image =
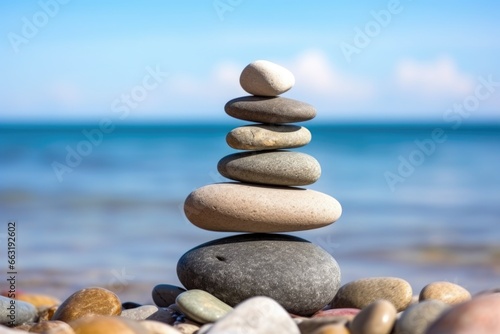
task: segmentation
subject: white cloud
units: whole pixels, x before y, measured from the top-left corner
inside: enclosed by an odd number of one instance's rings
[[[454,60],[449,57],[443,56],[431,62],[421,62],[411,59],[406,59],[399,62],[396,67],[395,74],[396,85],[402,91],[409,93],[418,97],[424,96],[424,97],[436,99],[454,97],[459,97],[470,93],[473,88],[473,82],[472,78],[465,74],[460,72]]]

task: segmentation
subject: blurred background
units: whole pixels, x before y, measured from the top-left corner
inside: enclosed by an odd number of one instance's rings
[[[46,293],[63,298],[80,288],[98,284],[114,291],[125,301],[149,302],[152,286],[162,283],[179,284],[175,272],[177,259],[186,251],[203,242],[228,235],[199,230],[185,219],[182,209],[184,198],[194,189],[210,183],[226,181],[217,172],[217,160],[234,151],[225,144],[225,134],[235,127],[249,123],[227,117],[222,107],[229,100],[246,94],[239,86],[239,72],[252,60],[268,59],[293,71],[297,83],[285,96],[315,105],[319,116],[304,124],[314,134],[311,144],[297,150],[315,156],[324,171],[319,181],[309,187],[335,196],[344,207],[343,217],[330,227],[295,234],[321,246],[335,257],[343,270],[343,283],[367,276],[399,276],[411,282],[416,293],[428,282],[443,280],[460,284],[474,292],[497,286],[500,279],[500,151],[500,25],[497,15],[500,5],[489,1],[308,1],[213,0],[195,1],[130,1],[26,0],[0,3],[0,176],[0,222],[1,268],[7,274],[6,242],[8,221],[16,221],[18,289]]]

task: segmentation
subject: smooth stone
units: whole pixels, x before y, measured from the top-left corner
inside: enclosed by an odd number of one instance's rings
[[[438,282],[434,282],[427,285],[421,290],[419,297],[419,301],[432,300],[439,300],[449,305],[455,305],[467,301],[471,299],[471,294],[464,288],[456,284],[449,282],[442,281]]]
[[[190,334],[197,333],[197,332],[200,328],[200,326],[195,325],[186,323],[182,323],[182,324],[175,325],[174,328],[182,334]]]
[[[257,334],[274,334],[276,333],[301,334],[297,326],[282,306],[272,299],[267,297],[259,296],[248,299],[236,306],[234,310],[214,324],[207,333],[222,334],[232,334],[236,333]]]
[[[177,274],[182,284],[189,289],[198,289],[205,290],[229,305],[234,306],[251,297],[258,296],[266,296],[273,299],[284,307],[288,312],[298,315],[310,315],[321,309],[332,300],[340,285],[340,268],[333,257],[318,246],[298,237],[279,234],[243,234],[211,241],[194,248],[183,255],[177,265]]]
[[[412,289],[409,283],[403,279],[392,277],[374,277],[361,279],[348,283],[341,287],[335,296],[331,304],[331,308],[357,308],[362,309],[377,300],[384,299],[392,303],[396,308],[398,312],[406,309],[411,302],[412,298]]]
[[[10,327],[23,324],[23,323],[35,321],[38,317],[38,313],[36,307],[29,303],[22,301],[16,300],[2,296],[0,296],[0,324],[5,325]],[[11,309],[15,309],[15,314],[11,314]]]
[[[58,307],[59,306],[53,305],[55,306],[48,307],[44,307],[38,308],[38,322],[51,320],[56,311]]]
[[[220,160],[217,166],[219,173],[223,176],[230,179],[243,182],[282,186],[299,186],[308,185],[316,182],[321,177],[321,168],[319,162],[311,156],[304,153],[280,150],[276,151],[246,152],[232,154],[225,157]]]
[[[333,316],[331,317],[311,318],[302,320],[298,324],[299,329],[302,334],[311,334],[320,329],[326,326],[336,325],[337,326],[344,326],[350,321],[346,317],[340,316]]]
[[[227,134],[226,139],[227,144],[234,149],[247,150],[268,150],[300,147],[310,143],[312,136],[310,131],[305,127],[293,125],[279,125],[257,124],[255,125],[251,125],[239,127],[232,130]]]
[[[342,316],[346,318],[347,319],[351,320],[361,311],[360,309],[350,308],[338,308],[340,309],[335,309],[321,310],[313,314],[312,318],[327,317],[338,316]]]
[[[350,330],[352,334],[390,334],[396,320],[397,310],[391,302],[382,299],[374,302],[364,308],[355,316],[350,325]]]
[[[155,286],[152,291],[152,298],[155,304],[160,307],[167,307],[174,303],[178,295],[186,291],[184,288],[173,285],[167,284],[161,284]]]
[[[500,333],[500,294],[496,293],[488,295],[481,295],[461,304],[456,305],[443,313],[428,329],[427,334],[467,334],[471,333],[478,334],[485,334]]]
[[[215,231],[238,232],[279,232],[300,231],[323,227],[332,224],[341,216],[342,210],[341,206],[337,200],[330,196],[310,189],[270,186],[239,183],[219,183],[205,186],[197,189],[188,196],[184,205],[184,211],[189,221],[200,228]]]
[[[145,320],[140,322],[141,326],[145,328],[147,330],[147,334],[182,334],[178,330],[171,326],[164,323],[152,320]]]
[[[401,317],[397,320],[394,332],[394,334],[425,334],[428,328],[443,312],[449,308],[449,306],[441,301],[437,300],[427,300],[411,306],[402,313]]]
[[[316,109],[308,103],[282,97],[267,97],[245,96],[228,101],[224,107],[225,111],[228,115],[241,120],[264,123],[274,124],[291,123],[307,121],[313,119],[316,115]]]
[[[74,333],[73,328],[72,330],[71,326],[64,322],[62,321],[56,320],[54,321],[44,321],[37,324],[31,327],[29,331],[31,333],[45,333],[49,332],[65,334]]]
[[[313,334],[350,334],[349,330],[347,329],[345,325],[341,324],[332,324],[321,327],[312,333]]]
[[[153,320],[168,324],[174,324],[175,320],[174,314],[167,309],[161,309],[156,306],[150,305],[145,305],[137,308],[124,310],[122,311],[121,316],[130,319],[139,321],[142,320]]]
[[[60,300],[54,297],[46,295],[41,294],[37,294],[26,293],[19,295],[16,299],[18,300],[27,302],[33,305],[38,308],[41,307],[50,307],[52,306],[61,304]]]
[[[133,302],[123,302],[122,305],[122,310],[132,309],[137,308],[143,305]]]
[[[95,288],[88,288],[77,291],[69,297],[60,305],[51,320],[60,320],[66,322],[72,321],[91,315],[112,316],[121,314],[121,303],[118,297],[112,292],[106,289],[97,287]]]
[[[287,69],[275,63],[265,60],[258,60],[251,63],[244,68],[240,76],[240,84],[243,89],[250,94],[262,96],[277,96],[291,89],[295,83],[295,79],[292,73]]]
[[[126,334],[144,334],[146,329],[137,322],[126,318],[113,316],[86,316],[88,317],[81,318],[71,322],[68,324],[72,327],[76,334],[109,334],[113,333]]]
[[[233,310],[233,308],[209,293],[205,291],[197,289],[193,289],[182,293],[176,298],[176,303],[182,312],[184,314],[189,318],[201,324],[210,323],[215,322]]]

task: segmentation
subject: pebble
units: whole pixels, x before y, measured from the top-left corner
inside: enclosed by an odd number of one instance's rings
[[[316,109],[308,103],[282,97],[267,97],[245,96],[228,101],[224,107],[227,114],[235,118],[248,121],[273,124],[291,123],[307,121],[313,119],[316,115]]]
[[[374,302],[362,309],[354,318],[350,325],[350,330],[352,334],[390,334],[396,320],[397,311],[393,304],[386,300],[381,299]]]
[[[55,313],[58,307],[59,306],[52,306],[50,307],[43,307],[38,309],[38,321],[47,321],[51,319]]]
[[[51,296],[41,294],[37,294],[25,293],[16,297],[17,300],[28,302],[38,308],[41,307],[50,307],[52,306],[61,304],[60,300]]]
[[[200,328],[200,326],[197,326],[192,324],[182,323],[184,324],[179,324],[174,326],[174,328],[180,332],[182,334],[190,334],[197,333],[197,332]]]
[[[434,282],[427,285],[421,290],[419,297],[419,301],[431,300],[434,299],[439,300],[445,303],[451,305],[455,305],[467,301],[471,299],[471,294],[464,288],[459,285],[449,282],[442,281],[440,282]]]
[[[75,332],[77,334],[109,334],[113,333],[126,334],[145,334],[145,328],[141,326],[138,322],[121,317],[111,316],[91,316],[78,319],[69,323]]]
[[[396,323],[394,334],[425,334],[430,324],[431,324],[450,306],[438,300],[427,300],[411,306],[404,311]]]
[[[233,308],[207,292],[199,289],[193,289],[182,293],[176,298],[176,303],[184,315],[185,314],[190,319],[202,324],[215,322],[233,310]]]
[[[153,320],[164,323],[168,324],[172,324],[176,321],[172,311],[171,313],[168,309],[161,309],[156,306],[150,305],[145,305],[137,308],[131,309],[127,309],[122,311],[121,316],[129,319],[136,320]]]
[[[466,334],[470,333],[479,334],[485,334],[500,333],[500,293],[477,296],[471,300],[455,306],[441,314],[441,315],[428,329],[427,334]]]
[[[0,324],[3,325],[13,326],[22,324],[27,322],[31,322],[38,318],[38,314],[37,309],[32,304],[22,301],[11,299],[0,295]]]
[[[122,305],[122,310],[132,309],[137,308],[143,305],[133,302],[123,302]]]
[[[293,125],[275,125],[257,124],[255,125],[251,125],[238,127],[229,132],[226,137],[226,141],[229,146],[235,149],[246,150],[268,150],[300,147],[310,143],[312,136],[310,131],[304,127]]]
[[[234,310],[218,321],[209,329],[208,333],[219,334],[232,334],[236,333],[255,334],[273,334],[277,333],[300,334],[298,327],[281,305],[272,299],[267,297],[259,296],[248,299],[236,306]]]
[[[146,320],[140,322],[141,326],[145,328],[148,331],[147,334],[181,334],[178,330],[171,326],[164,323],[152,320]]]
[[[240,84],[243,89],[250,94],[264,96],[277,96],[291,89],[295,83],[295,79],[292,73],[284,67],[266,60],[258,60],[251,63],[244,68],[240,76]]]
[[[254,296],[269,296],[284,307],[288,312],[298,315],[310,315],[321,309],[332,300],[340,285],[340,269],[334,258],[321,248],[303,239],[293,236],[278,234],[243,234],[211,241],[190,250],[181,257],[177,265],[177,274],[182,284],[189,289],[198,289],[205,290],[229,305],[234,306],[247,299]]]
[[[44,334],[48,332],[64,334],[69,334],[74,332],[71,326],[66,323],[62,321],[54,320],[56,321],[44,321],[39,323],[35,325],[30,328],[29,332],[34,333],[42,333]]]
[[[340,316],[333,316],[331,317],[311,318],[302,320],[298,324],[299,329],[301,334],[311,334],[318,330],[322,329],[326,326],[332,326],[332,325],[345,327],[345,325],[350,321],[346,317]]]
[[[360,309],[352,308],[338,308],[340,309],[335,309],[321,310],[315,313],[312,317],[313,318],[326,317],[338,316],[342,316],[346,318],[347,319],[351,320],[361,311]]]
[[[356,280],[346,284],[340,288],[331,304],[331,308],[357,308],[362,309],[375,301],[379,299],[384,299],[392,303],[396,308],[398,312],[406,309],[411,302],[412,298],[412,289],[409,283],[403,279],[392,277],[374,277]]]
[[[60,320],[66,322],[68,322],[82,318],[89,315],[100,315],[104,316],[121,315],[121,303],[118,297],[112,292],[106,289],[97,287],[95,288],[88,288],[77,291],[65,300],[59,307],[52,318],[52,320]]]
[[[221,159],[217,166],[219,173],[225,177],[234,180],[244,182],[283,186],[299,186],[308,185],[316,182],[321,177],[321,168],[319,162],[311,156],[303,153],[279,150],[277,151],[249,152],[237,153],[229,155]]]
[[[331,196],[309,189],[270,186],[236,183],[219,183],[204,186],[193,191],[187,198],[184,205],[184,211],[190,222],[201,228],[214,231],[239,232],[283,232],[307,230],[326,226],[336,221],[342,213],[342,209],[338,201]]]
[[[167,284],[161,284],[155,286],[152,291],[152,298],[155,304],[160,307],[167,307],[174,303],[178,295],[186,291],[184,288],[173,285]]]
[[[320,328],[313,332],[313,334],[350,334],[349,330],[347,329],[345,325],[341,324],[330,324],[332,325],[327,325]]]

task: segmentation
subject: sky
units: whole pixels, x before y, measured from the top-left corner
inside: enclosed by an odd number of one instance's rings
[[[317,121],[378,122],[399,121],[448,122],[461,118],[470,122],[500,122],[500,1],[365,0],[309,1],[287,0],[266,1],[260,0],[111,1],[107,0],[20,0],[0,2],[0,122],[96,122],[109,117],[124,123],[153,122],[221,122],[228,119],[223,106],[230,99],[246,95],[239,85],[239,76],[244,67],[254,60],[265,59],[287,67],[295,75],[296,85],[282,96],[310,103],[318,109]]]

